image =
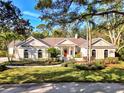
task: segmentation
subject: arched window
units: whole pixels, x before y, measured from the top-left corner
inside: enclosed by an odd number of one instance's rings
[[[96,55],[96,50],[92,50],[92,57],[94,57],[95,59]]]
[[[38,58],[42,58],[42,50],[38,50]]]
[[[28,58],[28,50],[24,50],[24,58]]]
[[[108,57],[108,50],[104,50],[104,58]]]

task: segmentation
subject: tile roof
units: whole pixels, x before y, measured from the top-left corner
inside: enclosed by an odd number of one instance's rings
[[[42,40],[47,43],[53,47],[55,46],[60,42],[66,40],[66,39],[71,41],[76,44],[80,46],[82,43],[86,42],[86,40],[82,38],[76,38],[78,39],[74,38],[46,38],[42,39]]]
[[[76,38],[78,39],[74,38],[46,38],[42,39],[36,39],[38,40],[49,46],[53,47],[58,46],[56,45],[64,41],[65,40],[69,40],[77,45],[81,47],[87,48],[88,46],[87,40],[86,40],[82,38]],[[98,48],[96,49],[103,48],[112,48],[112,49],[116,47],[114,46],[110,43],[110,46],[93,46],[93,44],[101,40],[102,40],[106,41],[104,39],[100,38],[96,38],[92,39],[92,48]],[[21,45],[26,41],[22,41],[18,40],[16,41],[15,42],[16,47],[17,46]],[[13,47],[14,45],[14,41],[13,41],[7,46],[9,47]],[[33,37],[30,38],[26,40],[29,41],[31,40],[31,38],[34,39]]]
[[[109,48],[108,49],[112,48],[110,49],[115,49],[116,47],[112,44],[102,38],[93,38],[92,41],[92,48],[97,49],[101,49],[99,48],[105,49]],[[93,45],[101,40],[103,40],[109,43],[109,46],[95,46]],[[87,41],[80,46],[81,47],[87,48],[88,46],[88,42]]]

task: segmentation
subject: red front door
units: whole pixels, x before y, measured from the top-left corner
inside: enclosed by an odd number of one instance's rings
[[[67,49],[65,49],[64,52],[64,57],[67,57]]]

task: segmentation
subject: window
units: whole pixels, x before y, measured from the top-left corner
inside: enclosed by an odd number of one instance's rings
[[[95,59],[96,55],[96,50],[92,50],[92,57],[94,57]]]
[[[108,50],[104,50],[104,58],[108,57]]]
[[[28,58],[28,50],[24,50],[24,58]]]
[[[73,50],[72,51],[71,49],[70,54],[73,55]]]
[[[42,58],[42,50],[38,50],[38,58]]]

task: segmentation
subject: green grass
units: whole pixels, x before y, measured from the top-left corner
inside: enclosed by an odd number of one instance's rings
[[[93,71],[79,70],[75,70],[71,68],[65,67],[52,67],[42,68],[38,68],[32,67],[34,68],[27,67],[29,68],[17,68],[6,70],[2,72],[0,72],[0,82],[1,84],[6,83],[20,83],[18,84],[25,83],[34,83],[51,82],[76,82],[80,81],[89,82],[122,82],[120,83],[124,82],[124,71],[123,69],[115,68],[108,68],[101,70]]]

